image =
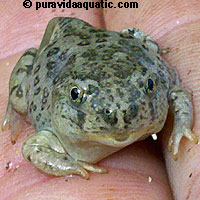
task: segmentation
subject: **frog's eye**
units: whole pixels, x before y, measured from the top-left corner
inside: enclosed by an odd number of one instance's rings
[[[72,100],[77,100],[80,93],[79,89],[76,87],[75,87],[71,89],[71,96]]]
[[[146,84],[145,89],[146,93],[152,93],[154,90],[155,85],[155,81],[151,78],[148,78],[146,82]]]
[[[71,88],[70,93],[71,100],[76,103],[81,103],[83,98],[83,92],[76,86],[75,86]]]
[[[152,79],[150,77],[148,80],[148,89],[151,91],[153,91],[154,85],[154,83]]]

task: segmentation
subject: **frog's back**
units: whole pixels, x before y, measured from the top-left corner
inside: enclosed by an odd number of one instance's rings
[[[81,20],[73,18],[58,18],[57,24],[55,26],[47,45],[45,45],[43,41],[35,61],[29,80],[28,99],[29,116],[37,130],[45,126],[50,127],[51,121],[51,94],[53,87],[57,87],[67,79],[89,80],[93,80],[98,82],[102,82],[101,87],[108,87],[107,82],[103,80],[110,78],[111,81],[117,80],[120,85],[127,85],[127,79],[136,72],[142,76],[137,78],[140,79],[148,75],[149,71],[152,71],[160,77],[164,90],[168,92],[170,85],[176,83],[176,77],[173,77],[173,73],[167,66],[165,62],[161,59],[160,55],[153,52],[141,41],[129,34],[114,32],[96,28]]]

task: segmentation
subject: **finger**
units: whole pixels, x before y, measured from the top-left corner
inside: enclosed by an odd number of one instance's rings
[[[80,18],[98,27],[103,27],[104,25],[103,18],[101,18],[102,12],[100,8],[87,9],[82,6],[82,8],[72,8],[72,3],[68,7],[62,8],[53,8],[49,5],[47,9],[47,4],[42,6],[36,11],[36,0],[31,0],[32,4],[32,8],[26,8],[22,5],[24,1],[19,1],[9,0],[11,1],[0,2],[0,9],[2,16],[0,20],[0,27],[2,27],[1,32],[0,43],[2,48],[0,50],[0,59],[8,57],[9,55],[13,55],[20,52],[24,51],[31,47],[38,47],[40,43],[45,30],[45,28],[49,20],[55,17],[61,16],[74,17]],[[68,1],[63,1],[64,5]],[[15,10],[13,5],[13,1],[15,4]],[[79,2],[78,0],[70,2]]]
[[[193,131],[197,136],[197,130],[199,130],[199,113],[200,104],[198,91],[199,85],[199,42],[198,43],[199,27],[199,5],[194,1],[190,1],[184,0],[184,5],[182,1],[173,2],[173,6],[169,6],[169,1],[152,1],[154,0],[143,3],[142,1],[138,1],[139,5],[139,9],[122,8],[124,9],[105,9],[104,13],[106,28],[119,31],[125,28],[134,27],[138,28],[149,34],[160,44],[161,48],[169,48],[169,52],[165,56],[172,66],[176,66],[182,81],[182,86],[193,90],[194,94],[193,98],[195,106],[195,119],[196,119]],[[199,158],[196,156],[199,155],[199,149],[198,145],[194,145],[189,142],[185,143],[184,139],[180,142],[182,143],[179,150],[179,157],[178,161],[174,162],[172,156],[167,150],[168,138],[164,137],[165,143],[164,150],[172,188],[176,199],[184,199],[188,198],[195,199],[195,194],[198,194],[199,187],[197,187],[191,182],[198,182],[199,180],[198,176],[199,170]],[[166,127],[170,125],[168,122]]]

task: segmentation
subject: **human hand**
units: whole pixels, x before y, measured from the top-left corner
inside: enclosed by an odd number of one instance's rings
[[[12,10],[14,1],[9,1],[0,6],[1,13],[2,13],[0,30],[1,34],[0,42],[2,47],[0,51],[0,73],[2,77],[0,81],[0,92],[1,96],[0,113],[0,118],[1,122],[5,112],[8,94],[8,82],[10,73],[19,57],[24,50],[31,47],[37,47],[41,40],[46,25],[49,20],[55,16],[71,16],[81,18],[95,26],[108,28],[110,30],[115,30],[119,31],[125,28],[131,27],[135,27],[140,29],[151,35],[162,47],[169,47],[170,51],[165,57],[172,66],[176,66],[182,80],[182,86],[193,90],[193,97],[195,108],[195,119],[199,118],[198,110],[199,106],[198,96],[199,80],[198,54],[199,50],[198,39],[199,27],[199,5],[194,2],[180,1],[173,5],[171,1],[157,1],[139,2],[139,9],[108,9],[104,10],[98,9],[85,11],[82,9],[75,9],[62,11],[61,9],[51,12],[47,9],[43,9],[36,11],[33,9],[25,9],[21,6],[21,2],[15,3],[15,9]],[[110,172],[104,175],[92,174],[89,181],[84,180],[79,177],[54,177],[43,174],[23,159],[21,152],[21,147],[26,138],[35,131],[28,125],[14,146],[10,144],[9,131],[0,133],[0,161],[1,165],[0,170],[0,196],[2,200],[7,199],[108,199],[159,199],[167,200],[172,199],[164,162],[159,145],[150,139],[142,142],[135,143],[121,151],[114,154],[105,159],[98,164],[107,168]],[[199,182],[198,175],[199,171],[198,158],[199,147],[185,140],[181,142],[179,158],[176,162],[173,161],[171,155],[167,150],[168,137],[170,133],[170,127],[173,122],[169,119],[162,133],[163,137],[159,134],[169,175],[171,185],[176,199],[198,199]],[[198,136],[199,123],[196,119],[193,131]],[[148,181],[150,176],[153,182]],[[9,160],[13,165],[8,164]],[[8,169],[4,169],[7,165]]]

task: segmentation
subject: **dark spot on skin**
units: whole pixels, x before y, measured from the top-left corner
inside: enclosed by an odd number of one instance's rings
[[[38,95],[40,93],[41,89],[39,86],[34,92],[34,95]]]
[[[85,118],[86,114],[81,111],[77,111],[77,116],[78,120],[77,124],[80,128],[81,130],[83,127],[84,122],[85,124]]]
[[[90,95],[92,94],[96,96],[94,97],[98,96],[99,92],[99,88],[90,84],[88,86],[87,94]]]
[[[67,61],[66,66],[68,65],[72,65],[76,60],[76,55],[73,55],[69,57]]]
[[[137,82],[140,88],[143,88],[144,87],[144,83],[142,79],[140,77],[139,79],[138,77]]]
[[[37,146],[36,153],[42,152],[43,150],[41,146]]]
[[[65,115],[61,115],[62,118],[67,119],[68,119]]]
[[[27,55],[30,56],[35,57],[36,56],[36,52],[33,52],[28,50],[28,51],[25,52],[22,57],[26,57]]]
[[[128,125],[125,125],[124,128],[127,129],[128,127]]]
[[[140,118],[140,120],[143,120],[143,117],[141,113]]]
[[[128,107],[128,109],[124,111],[123,110],[124,116],[124,122],[130,124],[131,124],[131,120],[132,120],[137,116],[139,108],[138,105],[132,104]]]
[[[137,91],[137,89],[134,85],[131,89],[130,87],[131,94],[130,92],[130,97],[128,98],[129,102],[135,102],[139,97],[140,99],[141,93],[138,89]]]
[[[29,154],[27,157],[27,159],[30,163],[31,162],[31,158]]]
[[[40,81],[38,76],[36,76],[34,80],[34,86],[36,86],[39,82]]]
[[[152,79],[149,78],[148,81],[148,89],[152,91],[153,91],[154,84]]]
[[[128,73],[125,71],[119,70],[121,71],[118,71],[114,73],[116,77],[120,78],[121,79],[126,79],[128,77]]]
[[[163,79],[161,79],[161,82],[164,86],[166,83],[167,82]]]
[[[56,68],[56,63],[53,61],[49,62],[48,62],[46,66],[47,70],[50,71],[51,71]]]
[[[157,59],[160,61],[161,60],[159,56],[157,56]]]
[[[111,60],[112,58],[112,56],[110,55],[103,55],[102,60]]]
[[[26,65],[22,67],[17,70],[16,74],[18,75],[20,73],[24,73],[24,71],[27,75],[28,74],[32,71],[32,65]]]
[[[90,39],[90,36],[82,33],[80,33],[79,38],[83,40],[88,39]]]
[[[40,65],[37,65],[34,70],[34,76],[40,69]]]
[[[56,54],[61,50],[57,47],[53,48],[48,51],[47,57],[48,57],[52,56]]]
[[[151,116],[152,116],[152,120],[156,119],[155,118],[154,107],[152,102],[149,102],[148,104]]]
[[[59,81],[59,77],[58,76],[54,78],[53,83],[54,85]]]
[[[96,36],[97,38],[108,37],[109,37],[109,35],[103,32],[99,32],[101,33],[97,33]]]
[[[95,47],[98,49],[100,49],[105,47],[105,45],[104,44],[100,44]]]
[[[161,77],[164,77],[164,73],[162,71],[158,71],[158,72]]]
[[[23,92],[21,88],[21,86],[17,89],[16,94],[16,96],[19,98],[23,97]]]
[[[120,45],[129,46],[129,41],[125,40],[126,39],[123,39],[119,40],[119,43]]]
[[[100,122],[100,118],[98,117],[96,117],[96,122]]]
[[[111,74],[109,73],[105,73],[104,76],[105,79],[107,79],[111,77]]]
[[[40,112],[36,117],[36,120],[39,121],[40,121],[41,116]]]
[[[110,89],[106,89],[107,94],[110,94],[111,92],[111,90]]]
[[[111,86],[111,83],[110,82],[106,82],[106,86],[109,87]]]
[[[13,86],[11,90],[10,91],[10,95],[12,95],[12,94],[16,88],[18,88],[19,85],[18,84],[14,86]]]
[[[43,90],[43,97],[45,98],[49,96],[49,92],[46,86]]]
[[[43,104],[46,104],[47,102],[47,98],[43,98],[42,101]]]
[[[121,107],[119,103],[118,103],[116,103],[116,105],[118,108],[119,110]]]
[[[37,110],[37,106],[35,105],[33,105],[33,111],[36,111]]]
[[[113,103],[114,99],[114,98],[111,94],[109,97],[109,101],[112,101]]]
[[[110,112],[109,108],[106,108],[104,112],[103,118],[106,123],[111,125],[112,126],[116,125],[118,121],[117,115],[116,111],[112,112]]]
[[[73,31],[68,29],[67,27],[63,32],[65,33],[64,36],[64,38],[66,38],[73,35],[75,36],[74,32]]]
[[[29,107],[33,107],[33,103],[34,105],[33,100],[30,105],[29,106]]]
[[[65,161],[69,160],[68,159],[66,155],[63,159]]]
[[[142,75],[145,76],[147,72],[147,68],[142,68]],[[139,65],[139,62],[138,63]],[[141,64],[141,66],[142,66],[142,65]]]
[[[143,44],[142,47],[148,51],[150,50]]]
[[[148,57],[144,57],[144,59],[146,62],[147,63],[153,65],[154,65],[154,62]]]
[[[67,53],[69,49],[65,49],[65,51],[63,51],[59,57],[60,60],[63,61],[67,59]]]
[[[120,70],[121,68],[122,67],[118,64],[114,64],[113,63],[112,68],[116,70]]]
[[[116,91],[120,98],[123,98],[124,96],[123,92],[120,91],[120,88],[116,88]]]
[[[129,31],[130,34],[126,33],[120,33],[120,37],[122,38],[133,39],[133,37],[134,36],[130,35],[135,33],[132,33]]]
[[[90,29],[89,31],[90,33],[94,33],[99,32],[99,30],[94,28],[95,29]]]
[[[77,45],[81,46],[85,46],[90,44],[91,43],[87,40],[84,40],[77,44]]]
[[[100,38],[96,40],[96,43],[100,43],[108,41],[107,40],[103,38]]]

